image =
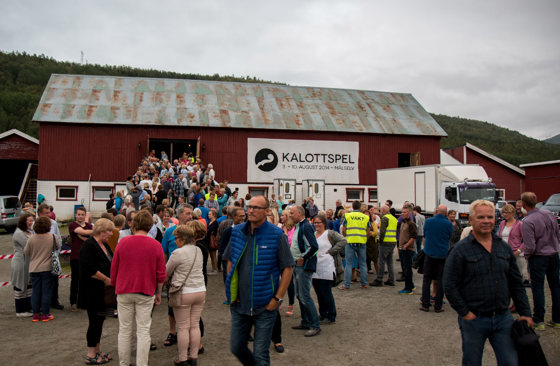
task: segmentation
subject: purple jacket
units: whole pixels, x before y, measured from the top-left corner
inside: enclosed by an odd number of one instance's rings
[[[523,239],[525,247],[524,253],[526,257],[530,257],[531,255],[548,256],[556,254],[559,252],[559,245],[560,231],[554,215],[550,212],[546,210],[534,209],[529,212],[527,217],[524,219],[522,227]]]

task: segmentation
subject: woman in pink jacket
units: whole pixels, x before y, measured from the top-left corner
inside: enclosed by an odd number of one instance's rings
[[[502,209],[502,215],[504,218],[500,224],[498,234],[504,241],[510,245],[517,259],[517,264],[523,278],[525,286],[529,284],[529,279],[526,260],[523,255],[524,247],[522,235],[522,222],[516,219],[514,206],[507,204]]]

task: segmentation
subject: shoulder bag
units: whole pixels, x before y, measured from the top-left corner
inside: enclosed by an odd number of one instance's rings
[[[62,274],[61,265],[59,259],[59,252],[57,248],[55,235],[53,233],[53,249],[51,253],[51,274],[54,276],[58,276]]]
[[[191,272],[193,268],[197,258],[198,249],[195,245],[195,256],[192,264],[185,278],[185,280],[181,286],[170,286],[168,292],[169,301],[168,304],[171,307],[176,307],[181,306],[182,302],[182,289]]]

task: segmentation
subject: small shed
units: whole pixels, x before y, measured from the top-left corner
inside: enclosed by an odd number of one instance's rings
[[[0,195],[19,195],[21,200],[35,200],[34,193],[26,194],[26,183],[36,177],[39,152],[39,140],[16,129],[12,129],[0,134],[0,163],[5,173],[9,175],[9,179],[4,179],[0,180]]]

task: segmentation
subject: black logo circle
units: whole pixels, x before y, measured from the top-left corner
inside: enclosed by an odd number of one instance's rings
[[[272,149],[264,148],[257,152],[255,159],[255,163],[259,169],[265,172],[269,172],[276,168],[278,164],[278,158],[276,154]]]

